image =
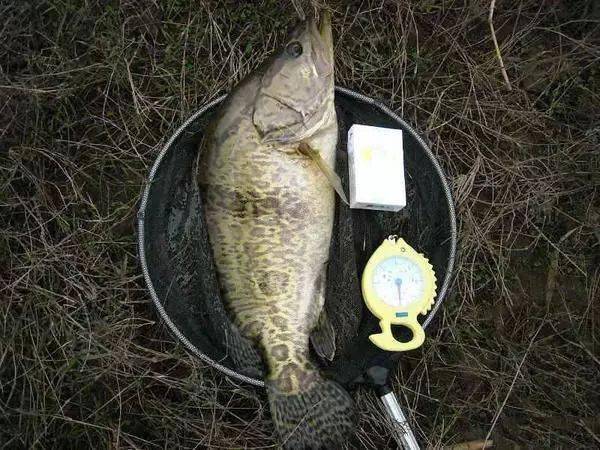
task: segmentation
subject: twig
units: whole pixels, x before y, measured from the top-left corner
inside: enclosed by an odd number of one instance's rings
[[[600,443],[600,437],[594,433],[594,431],[588,426],[587,426],[583,420],[580,420],[576,423],[579,425],[587,431],[594,439],[596,441],[599,443]]]
[[[300,20],[303,21],[306,19],[306,15],[303,7],[302,6],[300,1],[296,0],[292,0],[292,4]]]
[[[500,407],[496,413],[489,430],[484,440],[486,442],[488,441],[502,412],[513,389],[517,379],[520,374],[522,367],[537,336],[545,323],[542,323],[532,338],[518,366],[515,374],[512,381],[507,393]]]
[[[495,5],[496,0],[491,0],[488,19],[489,24],[492,38],[496,54],[498,60],[500,65],[500,69],[508,89],[509,90],[513,90],[505,68],[499,46],[497,40],[493,23],[493,17]]]
[[[443,450],[481,450],[487,448],[493,448],[493,441],[475,440],[477,441],[470,441],[446,447],[443,447]]]
[[[539,232],[541,237],[545,240],[559,253],[577,269],[583,276],[587,278],[588,274],[582,269],[564,252],[559,248],[557,244],[554,244],[550,238],[544,234],[542,230],[536,225],[532,221],[531,225]],[[562,242],[562,238],[560,242],[558,243]]]

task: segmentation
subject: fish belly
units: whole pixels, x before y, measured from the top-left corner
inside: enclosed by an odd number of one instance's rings
[[[323,306],[325,269],[329,251],[334,212],[334,194],[325,177],[311,160],[297,152],[295,147],[262,146],[258,142],[242,147],[228,150],[228,144],[209,150],[215,154],[207,159],[212,162],[205,166],[205,214],[223,296],[242,334],[259,342],[262,346],[273,376],[282,362],[300,363],[307,359],[308,337]],[[321,136],[314,139],[313,145],[335,145],[334,139]]]

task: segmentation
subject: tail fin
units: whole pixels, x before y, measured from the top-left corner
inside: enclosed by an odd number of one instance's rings
[[[326,449],[339,448],[353,433],[355,422],[355,414],[352,400],[347,392],[337,383],[322,378],[314,371],[313,379],[305,390],[296,394],[289,394],[284,391],[276,380],[268,380],[266,384],[272,418],[283,445],[283,449]]]

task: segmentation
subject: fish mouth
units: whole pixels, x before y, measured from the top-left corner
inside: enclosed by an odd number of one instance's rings
[[[318,27],[315,19],[311,19],[309,25],[310,33],[311,31],[313,50],[313,59],[316,65],[318,71],[321,76],[330,76],[333,72],[333,40],[331,18],[330,12],[324,11],[322,15],[319,27]]]
[[[319,29],[319,33],[322,41],[325,47],[332,50],[333,46],[332,28],[331,19],[331,14],[329,11],[325,11],[322,16],[320,25]]]

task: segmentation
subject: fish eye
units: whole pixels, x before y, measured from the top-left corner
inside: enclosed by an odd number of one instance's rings
[[[292,41],[286,46],[286,50],[287,54],[295,58],[299,57],[302,53],[303,52],[303,48],[299,41]]]

